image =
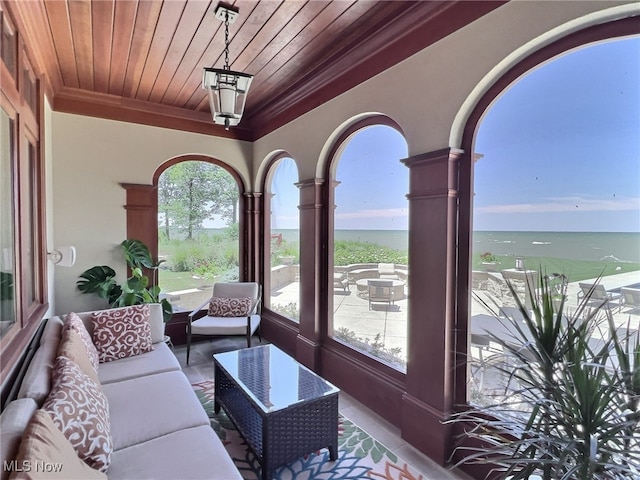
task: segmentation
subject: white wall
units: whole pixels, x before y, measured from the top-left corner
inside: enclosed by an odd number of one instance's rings
[[[119,183],[151,184],[155,170],[164,162],[176,156],[190,154],[208,155],[227,163],[236,169],[249,186],[251,175],[251,145],[245,142],[160,128],[54,112],[52,116],[51,136],[53,144],[52,152],[53,232],[55,246],[74,245],[77,249],[77,262],[72,268],[55,267],[55,312],[59,314],[105,307],[105,302],[94,295],[81,294],[75,287],[79,274],[94,265],[109,265],[117,271],[123,280],[127,270],[118,244],[126,238],[125,191]]]

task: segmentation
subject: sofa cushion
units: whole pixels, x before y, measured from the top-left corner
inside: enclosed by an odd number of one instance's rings
[[[110,479],[116,480],[173,478],[178,479],[213,479],[230,480],[242,478],[225,449],[223,445],[211,427],[207,425],[182,430],[119,450],[114,452],[112,464],[108,473]]]
[[[248,315],[252,306],[252,299],[247,297],[237,298],[212,297],[210,301],[207,315],[213,317],[240,317]]]
[[[72,445],[62,432],[58,429],[50,415],[45,410],[37,410],[33,415],[28,425],[17,456],[17,466],[31,466],[23,472],[13,472],[10,479],[27,479],[31,480],[46,479],[84,480],[101,479],[107,479],[106,475],[90,467],[78,457]],[[51,469],[45,470],[35,466],[40,464],[51,466]]]
[[[33,398],[40,407],[51,390],[51,372],[57,355],[59,344],[55,342],[49,341],[40,345],[31,361],[23,379],[17,397],[20,398]]]
[[[81,318],[77,314],[72,312],[67,315],[64,321],[65,325],[65,329],[71,329],[76,331],[79,335],[87,351],[95,370],[97,371],[99,360],[98,352],[93,342],[90,334]]]
[[[38,407],[35,401],[31,398],[22,398],[10,402],[5,408],[0,416],[0,460],[3,466],[12,461],[16,459],[17,454],[21,439],[28,425],[31,418]],[[9,477],[9,470],[3,467],[0,471],[0,479],[5,480]]]
[[[39,346],[31,361],[20,386],[17,396],[17,398],[31,398],[35,400],[40,407],[51,389],[51,372],[58,350],[63,328],[63,322],[61,318],[57,317],[53,317],[47,320],[41,337]]]
[[[57,316],[55,316],[46,320],[46,323],[40,341],[41,345],[46,342],[50,341],[57,344],[60,342],[64,325],[63,319]]]
[[[53,419],[55,424],[70,441],[80,457],[90,466],[101,471],[106,471],[110,461],[112,450],[108,402],[99,385],[90,379],[75,363],[63,356],[59,356],[56,360],[53,371],[51,392],[43,404],[43,409],[49,413]]]
[[[102,385],[109,404],[114,451],[183,429],[203,425],[209,425],[209,420],[185,375],[179,371],[173,371]]]
[[[159,343],[154,345],[154,350],[137,356],[125,358],[116,361],[99,364],[98,375],[101,384],[105,384],[169,371],[180,371],[181,367],[176,357],[169,347],[164,343]]]
[[[78,365],[83,372],[91,378],[94,382],[99,383],[98,375],[88,354],[85,344],[75,329],[65,329],[63,333],[58,351],[58,355],[68,358]]]
[[[149,305],[135,305],[127,307],[105,310],[93,313],[93,341],[98,351],[100,363],[107,362],[138,355],[153,350],[153,346],[149,321]]]

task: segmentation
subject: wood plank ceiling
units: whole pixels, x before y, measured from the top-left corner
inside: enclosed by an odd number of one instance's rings
[[[201,87],[203,66],[221,67],[224,62],[224,24],[213,16],[219,1],[191,0],[37,0],[26,2],[15,0],[7,4],[39,47],[34,55],[46,75],[55,110],[253,140],[356,85],[501,5],[503,1],[480,1],[276,0],[238,0],[230,3],[239,9],[240,17],[230,27],[230,61],[232,69],[255,75],[247,100],[245,114],[239,126],[229,132],[212,124],[206,93]]]

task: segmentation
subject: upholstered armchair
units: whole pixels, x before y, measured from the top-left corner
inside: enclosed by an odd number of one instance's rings
[[[209,336],[221,336],[246,335],[247,347],[251,347],[251,336],[259,329],[261,318],[261,299],[262,293],[260,284],[253,282],[238,282],[226,283],[221,282],[214,284],[212,297],[194,310],[188,315],[187,332],[187,365],[189,361],[192,335]],[[206,307],[206,315],[196,318]]]

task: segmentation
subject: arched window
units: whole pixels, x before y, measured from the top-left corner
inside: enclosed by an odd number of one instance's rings
[[[472,294],[469,328],[469,401],[481,403],[500,401],[509,393],[509,381],[500,374],[499,364],[508,360],[500,347],[482,334],[485,329],[496,332],[485,304],[496,305],[499,315],[515,314],[515,301],[505,283],[512,282],[525,306],[529,307],[529,290],[535,287],[540,276],[545,274],[558,289],[552,301],[557,307],[564,299],[564,311],[570,314],[576,309],[581,295],[580,283],[592,284],[602,275],[600,282],[617,302],[610,309],[616,322],[632,321],[634,328],[640,327],[640,316],[621,302],[621,287],[640,286],[640,92],[640,38],[628,38],[589,45],[562,55],[530,72],[516,82],[487,110],[476,135],[474,149],[472,272]]]
[[[164,262],[159,274],[159,284],[177,312],[196,308],[211,296],[212,286],[216,281],[237,281],[239,277],[239,229],[238,186],[233,176],[221,166],[205,161],[181,161],[166,168],[158,178],[158,258]]]
[[[408,270],[408,216],[407,199],[409,171],[398,161],[407,157],[407,143],[397,129],[384,125],[370,125],[356,131],[341,145],[331,164],[334,207],[332,221],[333,248],[329,267],[332,298],[332,307],[329,312],[329,335],[340,342],[386,363],[402,371],[406,370]]]
[[[299,247],[299,190],[295,184],[298,180],[297,166],[294,160],[288,157],[280,157],[270,166],[267,178],[267,191],[269,211],[269,242],[265,242],[265,247],[269,250],[264,254],[270,265],[264,270],[269,277],[265,283],[269,288],[269,293],[264,295],[265,305],[273,311],[299,323],[300,286],[299,281]]]

